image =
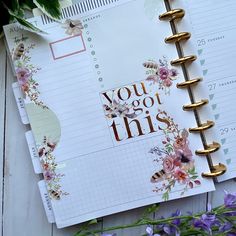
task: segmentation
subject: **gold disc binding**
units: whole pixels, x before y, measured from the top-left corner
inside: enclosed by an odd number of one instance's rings
[[[200,156],[204,156],[217,151],[220,149],[220,144],[216,142],[212,142],[214,143],[207,145],[207,148],[203,150],[197,150],[196,149],[195,154]]]
[[[172,10],[171,10],[160,15],[159,18],[161,20],[167,20],[171,21],[176,19],[180,19],[184,17],[185,13],[186,12],[182,9],[174,9]]]
[[[202,78],[198,78],[194,79],[186,81],[179,83],[176,84],[177,88],[185,88],[190,86],[195,85],[201,81],[202,81]]]
[[[211,167],[211,172],[207,173],[202,173],[202,176],[205,177],[210,177],[210,178],[219,176],[224,174],[227,170],[226,166],[224,164],[220,163],[217,165],[213,165],[215,166]]]
[[[189,32],[181,32],[176,34],[175,34],[166,38],[165,41],[167,43],[172,43],[179,42],[181,41],[190,39],[191,35]]]
[[[201,124],[201,126],[193,128],[189,128],[189,132],[193,133],[197,132],[201,132],[208,129],[212,128],[214,126],[214,122],[212,121],[208,121],[205,123]]]
[[[179,58],[175,60],[172,60],[171,63],[172,66],[179,65],[181,65],[187,62],[192,62],[196,60],[198,58],[194,55],[190,55],[188,56],[184,56],[186,57]]]
[[[209,100],[208,102],[208,99],[202,99],[201,101],[194,103],[186,105],[183,106],[183,110],[187,111],[196,109],[201,107],[207,104],[208,104]]]

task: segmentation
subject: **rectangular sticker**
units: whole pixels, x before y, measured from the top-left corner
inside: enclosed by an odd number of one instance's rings
[[[86,51],[86,49],[85,44],[81,33],[80,35],[76,35],[71,37],[69,37],[53,42],[50,43],[50,47],[52,54],[54,60],[60,59],[66,57],[80,53]]]

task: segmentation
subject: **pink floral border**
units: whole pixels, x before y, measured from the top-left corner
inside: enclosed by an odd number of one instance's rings
[[[155,192],[160,192],[164,194],[162,196],[164,200],[169,200],[169,194],[177,183],[183,186],[181,194],[182,196],[189,189],[191,189],[195,186],[201,185],[198,174],[195,169],[195,163],[193,159],[193,155],[191,150],[190,150],[188,137],[189,133],[186,129],[181,129],[168,114],[164,111],[158,110],[159,114],[169,123],[166,129],[161,129],[165,137],[162,141],[163,147],[158,146],[160,145],[152,147],[149,152],[153,157],[153,161],[160,169],[152,175],[150,182],[155,186],[153,190]]]
[[[17,42],[16,46],[12,51],[12,58],[14,63],[17,79],[25,98],[29,99],[33,103],[38,106],[44,109],[50,109],[40,100],[39,83],[34,79],[34,75],[41,69],[37,67],[31,63],[30,51],[35,48],[35,44],[31,44],[27,47],[25,42]],[[40,161],[43,171],[44,178],[47,184],[48,191],[51,198],[59,200],[62,195],[68,195],[68,193],[62,191],[59,183],[61,179],[64,175],[62,174],[57,174],[56,171],[57,164],[55,160],[55,156],[52,154],[57,144],[52,142],[45,136],[43,141],[38,150]]]

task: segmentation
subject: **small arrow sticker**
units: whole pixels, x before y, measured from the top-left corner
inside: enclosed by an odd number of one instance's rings
[[[200,60],[201,67],[202,66],[205,64],[205,60]]]
[[[227,155],[229,150],[227,149],[225,149],[223,150],[225,155]]]
[[[201,55],[203,51],[203,49],[199,49],[198,51],[198,55]]]
[[[221,114],[217,114],[213,117],[215,117],[215,120],[219,119],[220,115]]]
[[[203,75],[205,76],[208,72],[207,68],[206,70],[203,70]]]
[[[217,104],[213,104],[212,107],[213,110],[215,110],[217,106]]]
[[[231,159],[227,159],[226,162],[228,166],[231,162]]]
[[[209,97],[211,101],[214,97],[214,94],[210,94]]]
[[[226,139],[224,138],[225,139],[221,139],[221,143],[223,146],[226,142]]]

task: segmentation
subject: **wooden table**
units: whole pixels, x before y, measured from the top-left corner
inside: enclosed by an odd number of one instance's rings
[[[48,224],[43,206],[41,201],[37,184],[40,177],[34,174],[24,134],[29,128],[22,124],[18,113],[11,86],[14,80],[4,44],[2,39],[0,42],[0,197],[1,199],[0,204],[1,218],[0,220],[2,229],[0,234],[6,236],[71,236],[79,229],[80,225],[58,230],[54,224]],[[213,206],[217,206],[223,202],[223,190],[236,191],[236,183],[232,180],[217,185],[215,192],[209,193],[161,204],[161,209],[152,217],[167,216],[178,208],[184,213],[188,211],[200,211],[206,209],[207,202],[210,202]],[[105,227],[120,224],[127,224],[137,219],[142,213],[144,208],[134,210],[106,217],[103,218],[97,227]],[[118,236],[138,236],[144,233],[145,228],[137,229],[117,231]]]

